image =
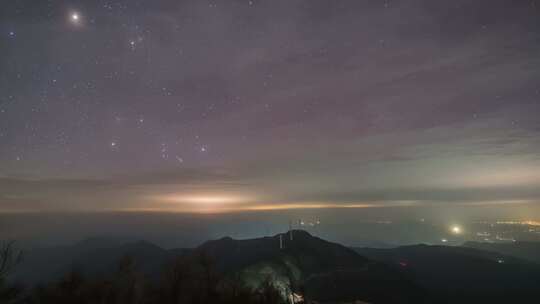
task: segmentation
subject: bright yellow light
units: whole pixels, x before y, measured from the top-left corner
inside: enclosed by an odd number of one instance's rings
[[[452,233],[457,234],[461,234],[462,232],[462,228],[459,226],[455,225],[451,227],[451,229]]]

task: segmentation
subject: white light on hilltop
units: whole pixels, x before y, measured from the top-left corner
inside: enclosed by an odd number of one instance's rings
[[[455,234],[461,234],[462,232],[462,228],[459,226],[455,225],[451,227],[451,232]]]

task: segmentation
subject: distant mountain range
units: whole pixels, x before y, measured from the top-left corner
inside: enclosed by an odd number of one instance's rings
[[[124,243],[115,239],[103,238],[90,238],[70,246],[35,249],[23,253],[23,260],[11,277],[12,280],[32,286],[58,279],[66,273],[73,270],[79,271],[86,275],[93,276],[104,275],[114,271],[119,260],[123,257],[129,255],[134,259],[140,271],[151,277],[156,277],[164,264],[189,250],[177,249],[167,250],[145,241],[128,242]]]
[[[439,299],[438,303],[525,303],[532,299],[538,299],[540,295],[539,283],[540,279],[540,265],[517,257],[496,252],[480,250],[474,248],[464,247],[414,245],[390,249],[354,248],[356,252],[367,258],[401,268],[408,273],[410,279],[429,292],[431,298]]]
[[[496,252],[500,254],[503,254],[520,258],[526,260],[538,263],[540,264],[540,242],[522,242],[500,243],[467,242],[463,246],[491,252]]]
[[[30,286],[55,280],[74,268],[87,276],[99,276],[114,272],[120,259],[127,255],[132,257],[139,271],[152,280],[158,280],[160,272],[178,256],[205,256],[213,263],[216,270],[224,276],[238,276],[246,285],[255,287],[270,279],[280,288],[299,290],[307,297],[322,303],[334,303],[358,300],[375,303],[501,303],[523,301],[532,297],[540,298],[540,290],[536,287],[540,281],[540,266],[528,260],[502,253],[471,248],[480,244],[466,244],[462,247],[416,245],[388,249],[350,248],[315,237],[304,231],[296,230],[284,234],[247,240],[235,240],[231,238],[224,238],[207,242],[194,249],[165,249],[144,241],[126,243],[109,239],[89,239],[71,246],[32,250],[25,253],[25,259],[10,279]],[[517,251],[523,255],[526,249]]]

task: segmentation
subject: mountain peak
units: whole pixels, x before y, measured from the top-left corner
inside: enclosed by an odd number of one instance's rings
[[[288,236],[292,233],[293,235],[293,239],[294,237],[303,238],[315,238],[315,236],[314,236],[307,231],[305,230],[297,229],[293,229],[283,233],[277,234],[276,236],[282,235],[286,235]]]

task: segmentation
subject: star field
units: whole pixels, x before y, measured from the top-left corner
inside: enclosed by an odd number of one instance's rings
[[[388,204],[411,200],[419,204],[521,201],[534,207],[539,198],[540,139],[540,15],[537,1],[424,1],[225,1],[18,1],[4,2],[0,16],[0,210],[92,210],[117,209],[182,211],[185,205],[170,205],[171,198],[205,194],[238,198],[238,210],[282,204],[341,205]],[[186,201],[186,210],[197,210]],[[506,194],[491,190],[505,188]]]

